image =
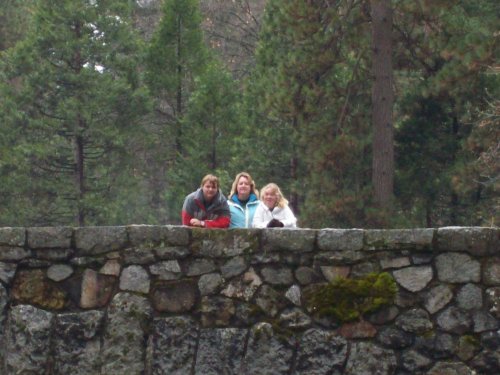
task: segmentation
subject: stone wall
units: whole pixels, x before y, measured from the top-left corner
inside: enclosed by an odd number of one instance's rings
[[[400,374],[500,374],[500,256],[498,228],[451,228],[400,230],[275,229],[263,230],[209,230],[170,226],[129,226],[125,227],[102,227],[0,228],[0,374],[289,374]],[[380,271],[390,272],[397,283],[398,291],[394,303],[357,321],[342,324],[331,318],[317,316],[304,297],[308,289],[342,275],[354,278]]]

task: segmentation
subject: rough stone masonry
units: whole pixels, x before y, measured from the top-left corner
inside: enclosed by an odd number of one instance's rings
[[[461,227],[395,230],[321,229],[211,230],[172,226],[132,226],[122,227],[66,227],[0,228],[0,374],[260,374],[350,374],[354,375],[415,374],[500,374],[500,253],[498,228]],[[357,278],[372,272],[390,272],[397,283],[398,290],[394,303],[357,321],[342,324],[331,318],[317,316],[306,302],[305,293],[313,286],[343,277]]]

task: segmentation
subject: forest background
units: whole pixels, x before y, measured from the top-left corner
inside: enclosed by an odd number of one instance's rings
[[[228,195],[233,177],[242,170],[251,173],[259,188],[269,182],[279,183],[303,227],[317,228],[326,227],[432,227],[450,225],[499,225],[500,72],[499,51],[500,2],[496,0],[148,0],[0,0],[0,226],[179,224],[183,197],[197,188],[203,175],[213,172],[220,177],[223,192]],[[382,66],[387,93],[378,90],[377,52],[385,39],[389,60]],[[376,8],[384,10],[385,34],[375,33]],[[376,117],[383,109],[386,119],[378,129]],[[381,170],[374,161],[378,155],[387,158]],[[386,183],[377,189],[377,181]]]

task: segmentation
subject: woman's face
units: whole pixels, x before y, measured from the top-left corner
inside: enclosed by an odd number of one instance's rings
[[[217,187],[215,183],[208,181],[202,186],[202,189],[205,201],[210,201],[214,198],[217,193]]]
[[[262,199],[264,203],[267,207],[271,209],[275,207],[277,203],[278,198],[276,192],[271,189],[266,189],[263,193]]]
[[[241,176],[238,181],[237,183],[237,187],[236,188],[238,197],[244,199],[248,198],[249,195],[251,190],[251,186],[249,181],[247,177],[243,176]]]

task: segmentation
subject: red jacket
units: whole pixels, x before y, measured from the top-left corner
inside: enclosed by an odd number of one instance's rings
[[[230,221],[230,212],[227,200],[223,194],[219,191],[217,194],[207,206],[203,198],[203,193],[201,187],[194,192],[188,195],[185,199],[182,209],[182,224],[190,226],[190,219],[195,218],[205,221],[205,227],[210,228],[225,228],[229,227]]]

